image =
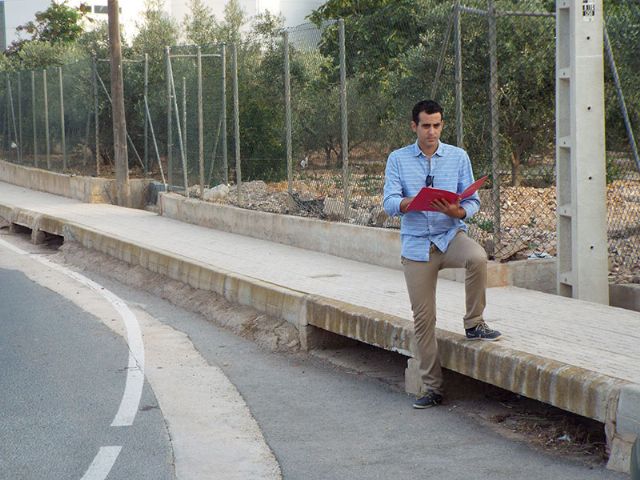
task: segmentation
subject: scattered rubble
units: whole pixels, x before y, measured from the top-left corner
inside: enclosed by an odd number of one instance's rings
[[[388,217],[381,206],[382,176],[362,175],[352,177],[351,198],[345,214],[344,192],[340,183],[328,172],[317,172],[312,175],[293,182],[291,195],[286,181],[267,184],[262,181],[243,182],[239,196],[236,186],[219,185],[205,191],[206,200],[218,203],[227,203],[243,208],[275,213],[317,218],[332,221],[342,221],[357,225],[399,229],[400,217]],[[556,231],[556,187],[541,188],[522,186],[515,187],[505,186],[500,190],[500,234],[497,235],[491,190],[480,190],[481,210],[468,222],[470,235],[485,247],[490,257],[502,261],[553,257],[557,256]],[[636,180],[617,180],[608,185],[608,211],[610,280],[619,283],[640,283],[640,182]]]

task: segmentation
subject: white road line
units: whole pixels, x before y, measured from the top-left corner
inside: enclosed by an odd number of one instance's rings
[[[107,478],[122,448],[121,446],[108,446],[104,447],[101,447],[98,453],[89,467],[81,479],[82,480],[103,480]]]
[[[1,239],[0,244],[17,254],[28,255],[48,267],[64,274],[74,279],[95,291],[109,301],[120,315],[127,331],[127,340],[129,347],[129,356],[125,388],[119,408],[111,425],[115,427],[132,425],[138,410],[144,384],[144,366],[145,362],[143,341],[139,324],[136,317],[123,300],[97,283],[80,274],[48,260],[37,254],[31,254]]]

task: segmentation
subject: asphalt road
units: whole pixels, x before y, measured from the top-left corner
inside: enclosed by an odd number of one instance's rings
[[[421,411],[412,410],[410,398],[366,377],[353,375],[305,354],[271,353],[193,313],[180,309],[153,295],[102,276],[108,261],[100,258],[93,272],[82,272],[123,299],[139,317],[147,317],[177,332],[183,332],[202,362],[187,371],[198,380],[200,371],[216,367],[237,387],[279,465],[284,479],[304,480],[417,478],[424,479],[581,479],[623,479],[629,477],[541,452],[522,442],[513,441],[451,408],[442,407]],[[123,446],[109,478],[154,479],[173,478],[172,458],[177,471],[183,462],[175,429],[181,419],[192,421],[191,431],[199,426],[207,432],[234,426],[239,437],[245,429],[228,420],[231,410],[222,408],[224,416],[205,421],[206,407],[159,410],[156,406],[168,405],[181,394],[182,388],[171,388],[181,377],[165,380],[165,387],[155,381],[152,354],[154,336],[144,336],[150,363],[146,370],[156,393],[146,383],[135,422],[129,427],[110,427],[124,389],[128,352],[122,338],[73,304],[24,277],[19,271],[0,270],[0,372],[0,478],[80,478],[102,446]],[[190,462],[203,462],[216,452],[210,447],[191,454]],[[176,476],[184,479],[230,478],[224,475]],[[170,356],[171,345],[163,348],[163,356]],[[0,248],[0,269],[5,253]],[[258,478],[248,474],[233,478]]]
[[[451,405],[420,411],[411,408],[411,398],[367,377],[350,373],[304,353],[290,354],[267,352],[252,342],[237,336],[198,315],[172,305],[154,295],[126,286],[95,273],[86,272],[132,304],[138,306],[159,321],[187,334],[196,348],[208,363],[219,366],[243,396],[279,463],[285,480],[329,480],[340,479],[359,480],[407,478],[457,480],[512,479],[540,480],[545,479],[624,479],[629,477],[536,450],[524,442],[514,441],[456,411]],[[101,259],[100,271],[111,270]]]
[[[0,268],[0,479],[80,479],[88,472],[87,480],[101,478],[100,473],[109,473],[108,479],[174,479],[172,451],[169,436],[155,398],[148,384],[144,385],[135,421],[131,426],[111,426],[122,399],[127,375],[129,350],[123,338],[68,300],[30,280],[20,271]],[[90,467],[96,458],[104,463],[90,471]]]

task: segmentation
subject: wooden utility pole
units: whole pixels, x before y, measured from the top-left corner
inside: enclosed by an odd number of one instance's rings
[[[116,203],[121,206],[130,206],[130,194],[126,129],[126,122],[124,104],[123,79],[118,0],[108,0],[108,15],[111,68],[111,86],[113,129],[114,150],[116,174]]]

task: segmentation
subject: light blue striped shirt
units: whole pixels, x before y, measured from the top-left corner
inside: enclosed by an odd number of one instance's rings
[[[401,228],[402,256],[415,261],[428,261],[431,244],[435,244],[440,251],[445,252],[458,230],[468,230],[463,220],[450,217],[439,212],[414,211],[403,214],[399,211],[402,198],[415,196],[426,184],[427,175],[433,176],[433,187],[461,193],[474,181],[471,163],[467,153],[463,149],[441,142],[430,160],[422,153],[417,142],[394,151],[389,156],[386,166],[383,205],[385,210],[390,216],[401,215]],[[466,218],[470,218],[479,210],[480,202],[477,192],[460,203],[466,212]]]

